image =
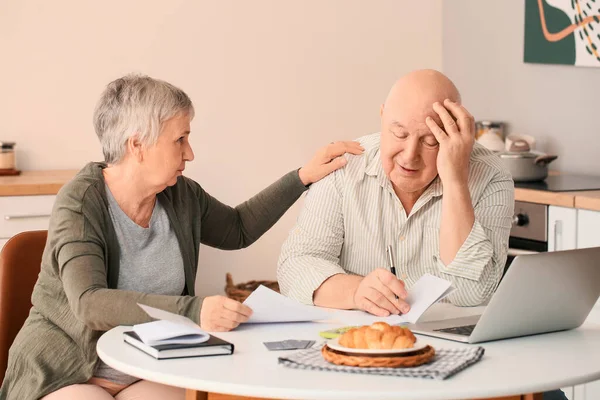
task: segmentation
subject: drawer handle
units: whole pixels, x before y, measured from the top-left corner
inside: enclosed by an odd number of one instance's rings
[[[8,221],[13,220],[29,219],[38,218],[49,218],[51,214],[31,214],[29,215],[5,215],[4,219]]]
[[[559,251],[562,247],[562,221],[558,220],[554,220],[554,251]],[[560,235],[561,239],[561,242],[559,246],[559,243],[558,236]]]

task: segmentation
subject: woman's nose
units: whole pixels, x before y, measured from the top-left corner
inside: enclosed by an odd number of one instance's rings
[[[192,146],[188,143],[184,151],[184,153],[183,157],[185,161],[193,161],[195,157],[194,158],[194,153],[191,147]]]

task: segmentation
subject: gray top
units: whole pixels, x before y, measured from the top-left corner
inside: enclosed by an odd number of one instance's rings
[[[107,166],[103,163],[90,163],[59,191],[51,215],[46,246],[42,257],[41,270],[32,295],[33,309],[10,349],[7,371],[0,392],[0,400],[13,399],[37,399],[68,385],[87,382],[93,375],[98,359],[95,343],[103,332],[119,325],[132,325],[152,320],[136,303],[141,303],[185,316],[198,323],[203,298],[195,296],[194,286],[201,248],[200,244],[226,250],[240,249],[249,246],[275,223],[306,189],[295,169],[247,201],[235,207],[227,206],[208,194],[197,182],[185,177],[179,177],[177,183],[157,195],[157,200],[164,207],[176,236],[184,265],[185,291],[180,297],[118,289],[120,270],[120,250],[114,226],[110,216],[102,169]]]
[[[120,250],[120,266],[118,284],[118,289],[129,290],[146,293],[169,295],[181,295],[184,289],[185,279],[181,254],[178,247],[177,238],[170,224],[167,213],[160,202],[156,202],[149,224],[148,228],[143,228],[130,219],[122,210],[106,184],[105,186],[109,208],[109,213],[114,226]],[[99,360],[94,375],[116,383],[130,385],[139,379],[117,371]]]
[[[120,250],[120,265],[118,283],[118,289],[157,294],[170,295],[180,295],[184,292],[185,280],[181,252],[178,247],[177,238],[164,208],[160,202],[156,202],[149,224],[149,228],[143,228],[130,219],[122,210],[106,185],[109,213],[114,226]]]

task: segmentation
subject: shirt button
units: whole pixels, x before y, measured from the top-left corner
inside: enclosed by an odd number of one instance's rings
[[[400,241],[404,241],[405,240],[405,236],[402,236],[402,234],[399,238]]]

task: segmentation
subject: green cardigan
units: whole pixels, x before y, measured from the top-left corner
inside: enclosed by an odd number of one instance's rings
[[[7,372],[0,393],[0,399],[37,399],[68,385],[87,382],[92,376],[97,362],[96,343],[102,333],[116,326],[143,323],[151,320],[135,303],[141,303],[183,315],[198,322],[202,299],[195,296],[194,287],[199,256],[200,244],[228,250],[244,248],[254,242],[275,223],[306,189],[300,180],[297,171],[292,171],[254,197],[234,208],[224,205],[208,194],[195,181],[181,176],[175,185],[156,195],[167,213],[178,240],[184,264],[186,286],[182,296],[155,295],[116,289],[119,272],[119,246],[109,213],[102,170],[107,165],[100,163],[90,163],[79,172],[76,177],[61,189],[57,196],[50,220],[48,238],[43,255],[40,273],[32,295],[33,306],[29,316],[10,349]]]

